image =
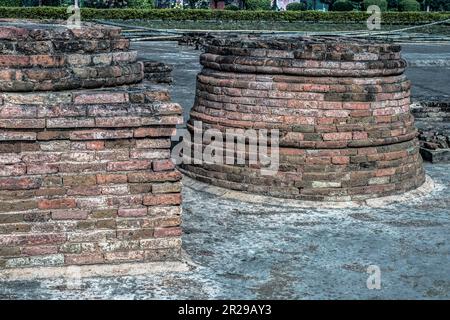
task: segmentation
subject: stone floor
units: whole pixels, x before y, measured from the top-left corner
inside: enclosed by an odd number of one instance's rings
[[[286,204],[246,202],[200,190],[187,184],[184,190],[184,249],[191,266],[189,271],[150,273],[146,275],[84,278],[74,286],[73,281],[61,278],[25,281],[0,281],[0,298],[31,299],[264,299],[450,299],[450,165],[427,165],[425,169],[436,185],[428,195],[401,203],[387,205],[380,208],[366,205],[335,208],[303,208]],[[198,52],[163,43],[149,43],[137,46],[142,55],[175,64],[173,98],[188,110],[194,98],[195,75],[199,67],[197,63]],[[381,270],[381,290],[369,290],[366,286],[368,265],[378,265]]]

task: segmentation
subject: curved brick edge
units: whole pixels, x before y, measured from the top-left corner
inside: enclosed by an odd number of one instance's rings
[[[364,62],[360,61],[356,62],[339,62],[307,60],[295,61],[283,59],[278,60],[274,59],[256,58],[249,59],[247,58],[241,58],[234,56],[221,56],[205,53],[200,56],[200,63],[205,67],[217,70],[230,72],[249,73],[272,74],[283,74],[305,76],[321,76],[352,77],[382,76],[399,75],[403,73],[407,65],[406,60],[392,60]]]
[[[201,55],[201,64],[206,67],[217,70],[246,73],[281,74],[325,76],[374,76],[397,75],[403,73],[406,63],[400,56],[401,47],[398,45],[380,42],[340,37],[317,37],[281,38],[273,39],[253,37],[241,38],[235,39],[229,38],[209,39],[205,49],[205,53]]]
[[[108,40],[109,39],[101,40],[79,40],[47,40],[37,41],[19,40],[21,41],[0,40],[0,53],[10,55],[16,54],[21,55],[59,54],[92,53],[92,54],[122,51],[128,51],[130,44],[130,39],[119,38],[118,39]]]
[[[171,261],[181,259],[181,237],[181,176],[170,159],[170,137],[176,134],[176,125],[183,122],[181,106],[170,102],[167,90],[142,84],[130,87],[119,87],[111,89],[36,93],[2,93],[3,102],[0,139],[0,268],[117,263],[135,261]]]
[[[233,190],[219,186],[212,185],[198,180],[190,176],[191,172],[185,170],[181,167],[180,170],[183,174],[183,186],[201,192],[205,192],[226,199],[234,200],[251,203],[264,204],[284,208],[312,208],[316,209],[327,208],[360,208],[365,206],[375,208],[385,208],[392,205],[401,205],[402,203],[421,202],[426,200],[438,187],[430,176],[426,175],[423,184],[414,189],[398,195],[393,195],[363,200],[335,202],[337,201],[315,201],[290,199],[287,201],[278,197],[273,197],[266,195],[262,195]]]
[[[410,100],[410,82],[403,76],[376,78],[362,78],[356,79],[331,77],[323,78],[306,78],[287,76],[266,76],[217,72],[205,68],[198,76],[196,97],[188,127],[192,129],[193,121],[202,121],[205,129],[214,128],[224,132],[227,128],[258,129],[280,129],[280,146],[306,148],[334,148],[376,146],[397,143],[414,139],[417,135],[413,117],[409,114]]]
[[[300,38],[288,39],[230,38],[208,40],[205,52],[201,57],[202,71],[198,74],[196,97],[188,125],[191,135],[195,130],[195,121],[202,122],[202,130],[215,129],[225,135],[228,129],[239,130],[246,137],[246,130],[279,130],[280,162],[278,172],[272,176],[261,176],[261,163],[248,163],[249,154],[244,165],[210,164],[194,165],[185,160],[183,167],[189,175],[203,181],[231,189],[286,198],[323,201],[340,201],[357,200],[406,192],[420,186],[425,179],[413,118],[410,112],[410,83],[403,74],[406,65],[400,54],[400,46],[386,43],[335,37]],[[205,150],[207,142],[202,145],[191,145],[197,150]],[[234,150],[223,158],[222,163],[226,163],[227,158]]]
[[[291,37],[287,38],[280,37],[276,38],[251,36],[250,37],[224,38],[209,38],[205,47],[205,52],[210,53],[224,55],[234,55],[250,57],[263,57],[293,59],[307,59],[324,60],[347,61],[395,60],[400,58],[401,46],[397,44],[387,43],[381,40],[356,38],[335,36]]]
[[[57,39],[65,40],[98,39],[113,39],[121,37],[121,28],[86,22],[81,23],[82,28],[77,29],[75,28],[72,29],[67,27],[67,21],[63,20],[46,20],[20,19],[0,19],[0,23],[1,27],[0,32],[0,39],[5,40],[34,40],[39,41]]]
[[[138,83],[142,81],[144,74],[143,64],[139,62],[127,64],[123,63],[118,65],[59,68],[51,68],[43,69],[39,68],[21,69],[14,69],[10,68],[0,71],[0,91],[9,92],[57,91],[87,88],[113,87],[122,85]]]
[[[233,119],[216,118],[192,111],[187,127],[193,132],[195,121],[202,121],[204,130],[215,129],[225,134],[226,130],[231,129],[243,130],[262,129],[279,129],[279,145],[284,147],[313,148],[323,149],[328,148],[363,147],[372,146],[377,146],[413,140],[417,135],[417,131],[413,124],[415,122],[410,115],[407,115],[405,120],[397,121],[392,124],[380,124],[362,125],[354,124],[332,125],[323,125],[315,127],[309,124],[295,124],[291,125],[274,123],[263,125],[263,122],[258,123],[250,120],[239,120],[235,114],[233,114]],[[259,118],[256,114],[254,118]]]
[[[137,51],[128,51],[122,52],[115,52],[91,54],[52,54],[30,55],[0,55],[0,67],[11,68],[20,68],[21,71],[24,68],[47,68],[70,67],[84,67],[113,65],[123,63],[131,63],[136,61],[137,57]]]
[[[358,200],[387,195],[402,193],[418,187],[423,183],[424,175],[417,139],[408,142],[378,147],[344,149],[314,150],[292,149],[280,148],[279,169],[274,176],[261,175],[261,164],[245,165],[210,164],[204,163],[200,166],[189,164],[182,164],[186,174],[201,181],[227,188],[261,194],[265,194],[285,198],[321,201],[339,201]]]
[[[16,20],[0,19],[0,53],[6,55],[49,55],[83,53],[90,53],[94,54],[121,51],[128,51],[130,43],[129,39],[124,38],[121,34],[121,29],[117,28],[88,23],[83,23],[81,29],[69,29],[64,21],[53,21],[39,22],[35,20]]]
[[[173,66],[158,61],[143,59],[145,60],[141,60],[144,64],[144,70],[145,76],[144,76],[146,80],[157,83],[172,83],[173,79],[171,75],[172,69],[173,71]]]

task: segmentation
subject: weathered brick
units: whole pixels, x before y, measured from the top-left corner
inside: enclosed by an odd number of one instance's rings
[[[98,253],[86,253],[84,254],[65,254],[64,257],[65,264],[70,265],[82,265],[99,264],[104,262],[104,259],[102,254]]]
[[[161,205],[176,205],[181,204],[181,194],[177,193],[175,194],[168,194],[148,195],[143,197],[143,201],[144,205],[152,206]]]
[[[168,228],[155,228],[154,233],[154,237],[156,238],[175,237],[180,236],[182,233],[182,229],[179,227],[172,227]]]
[[[139,128],[134,130],[134,137],[138,138],[151,137],[168,137],[176,135],[176,128]]]
[[[152,185],[152,193],[156,194],[165,193],[177,193],[181,192],[181,183],[179,182],[173,183],[167,182],[165,183],[157,183]]]
[[[118,216],[123,217],[137,217],[146,216],[147,214],[147,208],[145,207],[141,208],[119,208],[118,212]]]
[[[151,161],[147,160],[129,160],[131,161],[112,162],[108,163],[107,168],[108,171],[130,171],[141,170],[150,169],[151,165]]]
[[[89,212],[90,211],[80,210],[52,210],[51,216],[53,220],[83,220],[87,219]]]
[[[25,247],[21,249],[21,253],[24,255],[28,256],[47,255],[55,254],[58,253],[58,247],[56,246],[34,246],[32,247]]]
[[[97,210],[93,210],[90,216],[94,219],[112,218],[117,216],[118,209],[99,209]]]
[[[64,175],[63,178],[63,184],[66,186],[92,186],[97,184],[97,176],[95,175]]]
[[[100,184],[119,184],[126,183],[127,181],[127,175],[125,174],[98,174],[97,177],[97,183]]]
[[[76,203],[75,199],[71,198],[65,198],[63,199],[52,199],[54,200],[46,199],[42,199],[38,201],[38,205],[39,209],[44,209],[42,210],[49,209],[57,209],[74,208],[76,207]]]
[[[42,183],[42,178],[34,177],[27,177],[1,178],[0,176],[0,190],[17,190],[36,189],[40,187]]]
[[[171,170],[175,168],[175,165],[171,159],[168,159],[164,160],[154,160],[152,163],[152,167],[153,171],[164,171]]]
[[[172,181],[176,181],[180,180],[182,176],[181,175],[178,171],[169,171],[165,172],[140,172],[128,173],[128,181],[132,183],[159,182]]]

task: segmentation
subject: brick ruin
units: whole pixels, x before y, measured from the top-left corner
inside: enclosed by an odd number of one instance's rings
[[[280,171],[274,176],[261,176],[260,163],[255,165],[219,164],[185,164],[182,169],[190,176],[218,186],[255,193],[295,199],[336,201],[357,200],[402,193],[420,186],[425,180],[414,121],[410,111],[410,83],[403,73],[407,64],[400,56],[401,47],[395,44],[356,39],[332,37],[282,39],[244,38],[213,39],[209,40],[201,57],[202,70],[197,79],[196,99],[188,126],[192,134],[194,121],[202,121],[204,130],[214,128],[225,134],[226,129],[233,128],[246,129],[278,129],[280,133],[279,148]]]
[[[1,20],[0,26],[0,268],[93,264],[145,261],[179,260],[181,245],[181,176],[170,159],[170,137],[175,134],[177,124],[183,123],[181,106],[171,102],[168,91],[162,87],[144,81],[144,63],[137,60],[137,52],[129,50],[129,40],[122,37],[120,29],[85,23],[81,29],[68,29],[64,24]]]
[[[450,99],[447,97],[437,97],[428,101],[421,101],[413,104],[412,112],[415,118],[417,127],[419,131],[420,152],[424,160],[434,163],[446,162],[450,162]]]

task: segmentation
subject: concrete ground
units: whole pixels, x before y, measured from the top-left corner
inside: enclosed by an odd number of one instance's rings
[[[184,189],[183,244],[187,259],[192,261],[188,271],[151,273],[144,275],[84,278],[74,285],[73,281],[62,278],[51,278],[39,280],[0,280],[0,298],[7,299],[263,299],[450,299],[450,164],[433,165],[427,164],[426,171],[436,184],[431,192],[399,203],[394,203],[379,207],[369,205],[332,207],[302,207],[276,202],[258,203],[250,200],[252,196],[245,195],[237,199],[218,192],[211,193],[186,180]],[[197,51],[179,47],[174,43],[144,43],[135,45],[141,56],[175,64],[172,98],[184,107],[186,117],[194,99],[195,75],[199,69]],[[409,69],[409,76],[420,80],[420,87],[413,80],[414,90],[429,95],[435,95],[437,91],[449,94],[448,83],[450,70],[441,68],[439,74],[426,68]],[[369,290],[366,285],[368,265],[377,265],[381,271],[381,290]]]

